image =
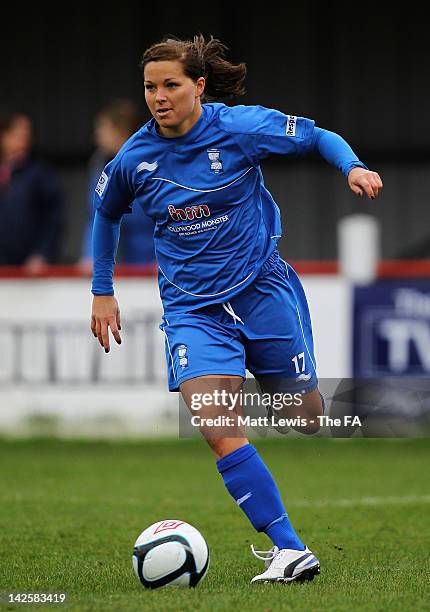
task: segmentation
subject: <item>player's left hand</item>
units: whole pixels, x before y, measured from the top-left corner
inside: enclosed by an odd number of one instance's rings
[[[379,192],[383,187],[382,181],[379,175],[375,172],[359,167],[355,167],[348,173],[348,184],[352,191],[361,197],[365,193],[370,199],[374,199],[378,196]]]

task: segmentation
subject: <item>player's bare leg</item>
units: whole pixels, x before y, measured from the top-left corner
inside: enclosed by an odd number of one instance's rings
[[[220,458],[249,443],[243,425],[239,425],[237,419],[238,415],[244,416],[241,399],[241,393],[244,379],[240,376],[214,375],[207,375],[191,379],[181,384],[180,389],[185,402],[192,414],[200,416],[202,420],[213,419],[217,417],[223,417],[228,420],[226,426],[210,426],[203,424],[199,429],[205,439],[217,457]],[[203,405],[198,409],[193,409],[192,397],[203,397],[203,394],[214,399],[213,403],[209,405]]]
[[[320,428],[320,422],[319,417],[323,416],[323,404],[319,389],[314,389],[314,390],[304,394],[300,394],[300,403],[287,407],[283,408],[277,412],[279,417],[284,417],[294,418],[298,417],[303,421],[303,425],[293,426],[294,429],[299,432],[310,435],[316,433]]]
[[[278,390],[282,387],[282,380],[275,379],[271,380],[267,378],[256,383],[260,393],[269,393],[274,399],[268,411],[269,416],[274,418],[276,422],[283,420],[287,420],[291,423],[300,418],[300,424],[291,424],[291,428],[301,433],[309,435],[316,433],[320,428],[320,418],[324,413],[324,407],[322,398],[318,388],[307,393],[295,392],[286,393]],[[274,427],[281,433],[288,433],[290,426]],[[297,399],[291,401],[292,396]]]

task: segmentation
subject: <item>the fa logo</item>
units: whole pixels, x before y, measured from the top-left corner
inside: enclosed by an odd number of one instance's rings
[[[216,149],[209,149],[208,151],[207,149],[208,156],[211,163],[211,170],[215,173],[219,173],[223,172],[223,169],[222,162],[220,158],[220,150]]]
[[[187,351],[187,347],[184,345],[180,345],[178,349],[179,363],[180,366],[183,370],[188,364]]]

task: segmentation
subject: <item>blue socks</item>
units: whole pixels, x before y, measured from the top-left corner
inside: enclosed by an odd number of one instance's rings
[[[227,489],[248,518],[257,531],[266,533],[275,545],[281,549],[286,548],[304,551],[305,547],[295,532],[290,522],[276,485],[272,476],[254,447],[249,443],[217,460],[217,466]]]

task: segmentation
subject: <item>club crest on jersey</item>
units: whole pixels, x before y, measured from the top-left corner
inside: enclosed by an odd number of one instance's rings
[[[211,171],[215,173],[221,173],[223,172],[223,168],[222,161],[220,158],[220,150],[216,149],[211,149],[207,150],[209,161],[211,162],[210,167]]]
[[[187,351],[187,347],[184,345],[180,345],[178,348],[179,364],[182,369],[186,369],[184,368],[187,367],[188,363]]]

